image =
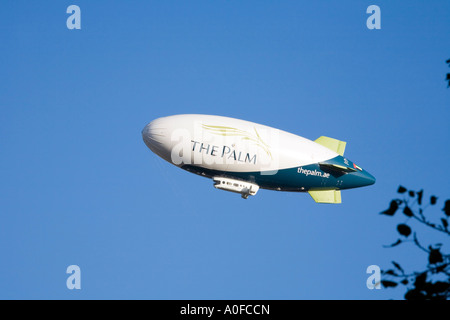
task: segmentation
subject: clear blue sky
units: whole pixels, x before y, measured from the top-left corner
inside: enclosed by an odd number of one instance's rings
[[[395,219],[379,215],[393,197],[399,184],[437,194],[440,200],[450,197],[449,152],[450,90],[444,80],[450,69],[444,62],[450,58],[450,1],[146,1],[5,1],[0,3],[0,171],[0,299],[377,299],[402,298],[404,290],[368,290],[366,268],[374,264],[387,269],[393,259],[412,272],[414,266],[422,267],[427,257],[411,246],[389,249],[381,247],[397,239]],[[374,186],[342,192],[343,205],[318,205],[306,194],[263,191],[245,201],[238,195],[214,189],[211,181],[176,168],[149,151],[141,139],[141,129],[156,117],[184,113],[199,113],[229,116],[269,125],[312,139],[325,135],[347,141],[346,156],[378,178]],[[66,268],[73,263],[81,268],[81,290],[66,289]],[[73,3],[81,7],[81,30],[66,29],[67,7]],[[366,8],[373,3],[381,7],[381,30],[368,30]]]

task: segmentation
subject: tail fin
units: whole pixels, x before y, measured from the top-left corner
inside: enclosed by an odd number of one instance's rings
[[[338,190],[321,190],[319,191],[308,191],[308,192],[314,200],[315,202],[320,203],[331,203],[336,204],[341,203],[341,192]]]
[[[324,136],[322,136],[315,140],[315,142],[343,156],[345,150],[346,144],[346,142],[331,138]]]

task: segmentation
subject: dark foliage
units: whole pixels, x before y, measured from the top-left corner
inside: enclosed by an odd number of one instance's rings
[[[447,73],[446,77],[446,81],[448,81],[448,87],[450,87],[450,73]],[[449,59],[445,62],[450,65],[450,59]]]
[[[450,254],[444,254],[441,250],[442,243],[438,243],[425,247],[419,242],[417,234],[411,227],[413,220],[433,230],[442,234],[447,242],[450,235],[448,219],[450,218],[450,199],[446,200],[442,212],[444,213],[440,218],[436,218],[436,212],[432,213],[433,218],[439,219],[438,223],[432,222],[424,213],[425,208],[430,206],[433,207],[438,203],[438,197],[434,195],[430,196],[429,201],[423,202],[423,190],[418,191],[410,190],[403,186],[399,186],[397,192],[403,196],[403,199],[394,199],[391,201],[388,209],[381,212],[381,214],[392,217],[398,212],[403,213],[406,218],[406,221],[397,225],[397,231],[401,237],[390,245],[386,245],[387,248],[395,247],[406,242],[412,243],[419,249],[427,253],[428,260],[424,263],[425,266],[423,270],[406,273],[398,262],[392,261],[394,269],[382,270],[383,279],[380,283],[386,288],[395,288],[400,284],[406,287],[405,299],[410,300],[415,299],[438,300],[450,299]]]

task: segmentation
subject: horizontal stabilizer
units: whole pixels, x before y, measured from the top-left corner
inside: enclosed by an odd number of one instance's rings
[[[315,140],[315,142],[343,156],[345,150],[346,144],[346,142],[331,138],[324,136],[322,136]]]
[[[314,200],[315,202],[320,203],[335,203],[333,204],[341,203],[341,192],[338,190],[321,190],[319,191],[308,191],[308,192]]]

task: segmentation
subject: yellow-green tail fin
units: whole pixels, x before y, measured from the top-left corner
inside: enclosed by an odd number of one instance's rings
[[[345,150],[346,144],[346,142],[324,136],[322,136],[315,140],[315,142],[343,156]]]
[[[320,203],[335,203],[333,204],[341,203],[341,192],[338,190],[320,190],[318,191],[308,191],[308,192],[314,200],[315,202]]]

